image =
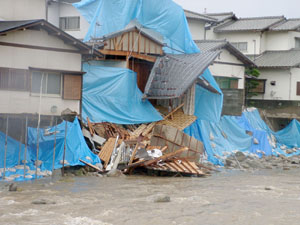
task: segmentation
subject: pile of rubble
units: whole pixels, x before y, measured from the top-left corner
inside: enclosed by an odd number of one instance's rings
[[[294,168],[300,168],[300,156],[298,155],[287,157],[282,155],[274,156],[262,156],[260,159],[257,155],[251,154],[245,154],[242,152],[237,152],[227,157],[224,162],[225,168],[230,169],[247,169],[245,170],[252,169],[279,169],[288,170]]]
[[[102,162],[101,168],[90,164],[83,160],[80,161],[93,168],[98,172],[105,173],[109,171],[118,169],[127,174],[138,173],[165,176],[172,176],[176,175],[185,176],[204,176],[210,173],[211,168],[199,163],[203,157],[204,150],[202,142],[182,132],[179,128],[181,126],[170,126],[171,123],[175,124],[174,113],[180,113],[179,109],[183,106],[179,106],[170,113],[167,114],[164,121],[149,123],[151,124],[131,125],[119,125],[105,122],[101,123],[92,123],[88,120],[87,127],[83,127],[83,133],[93,151],[98,155]],[[189,124],[195,120],[189,118]]]

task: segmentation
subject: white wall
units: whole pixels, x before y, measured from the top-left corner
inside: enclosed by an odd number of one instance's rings
[[[247,42],[248,44],[248,46],[247,51],[243,52],[243,53],[247,55],[248,54],[252,55],[253,54],[260,54],[261,52],[261,40],[263,39],[263,35],[260,34],[260,32],[234,32],[230,33],[215,33],[215,35],[213,35],[213,39],[225,39],[230,42]]]
[[[300,96],[297,96],[297,82],[300,82],[300,68],[292,68],[291,71],[292,75],[291,86],[291,100],[295,100],[300,101]]]
[[[276,69],[258,69],[260,70],[260,74],[259,79],[267,79],[266,82],[265,94],[252,97],[254,99],[276,100],[293,100],[290,92],[292,85],[293,87],[292,81],[292,77],[289,69],[278,69],[274,68]],[[276,81],[276,84],[277,85],[273,86],[269,83],[272,81]]]
[[[20,20],[39,19],[45,19],[45,0],[0,0],[0,17],[4,19],[5,20]]]
[[[220,64],[214,63],[213,65],[209,66],[209,68],[213,76],[227,77],[232,78],[239,78],[238,83],[238,89],[243,89],[244,87],[244,78],[245,66],[231,65]],[[222,52],[218,58],[215,61],[225,62],[239,64],[244,64],[234,56],[230,54],[227,50],[222,50]]]
[[[203,21],[191,19],[187,19],[190,31],[192,35],[193,40],[201,40],[205,39],[205,22]]]
[[[29,113],[34,114],[39,112],[39,96],[31,96],[30,92],[26,92],[8,91],[0,90],[0,113],[16,113],[14,114],[23,113]],[[60,115],[62,111],[68,108],[79,113],[80,107],[80,102],[77,100],[65,100],[60,97],[49,97],[43,96],[41,103],[41,115]],[[57,107],[57,112],[52,114],[51,110],[52,105]]]
[[[81,55],[77,53],[70,53],[23,48],[4,46],[0,46],[0,67],[5,67],[23,69],[28,69],[28,67],[36,67],[40,68],[60,70],[81,71]],[[0,113],[38,113],[39,97],[30,95],[30,92],[7,91],[1,90],[0,93]],[[53,36],[48,36],[45,31],[39,31],[28,30],[24,31],[15,31],[10,33],[6,36],[0,36],[0,41],[11,42],[21,44],[28,44],[46,47],[50,47],[68,49],[73,49],[73,47],[65,45],[63,41]],[[42,104],[42,115],[52,115],[50,110],[52,106],[56,105],[58,109],[56,115],[60,115],[61,111],[67,108],[79,112],[80,100],[64,100],[60,97],[43,97]]]
[[[89,25],[89,24],[86,20],[79,12],[76,8],[69,4],[65,4],[61,3],[59,6],[59,17],[79,16],[80,16],[80,29],[78,30],[66,30],[64,31],[78,39],[84,39],[85,36],[88,31]],[[59,23],[56,25],[59,26]],[[49,9],[49,11],[51,10],[53,9]]]

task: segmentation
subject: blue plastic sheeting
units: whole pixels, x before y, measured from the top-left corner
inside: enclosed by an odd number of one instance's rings
[[[84,75],[83,86],[82,114],[84,119],[88,117],[93,122],[108,122],[120,124],[134,124],[145,123],[162,120],[161,116],[148,100],[143,101],[141,92],[137,86],[136,73],[128,69],[122,68],[116,68],[92,65],[85,63],[82,69],[87,73]]]
[[[275,136],[278,142],[282,144],[283,144],[289,148],[300,147],[300,122],[295,119],[293,119],[285,128],[277,132],[276,132]]]
[[[86,143],[83,136],[78,119],[76,118],[73,123],[67,121],[67,134],[66,139],[65,160],[68,162],[64,165],[66,166],[85,165],[78,160],[81,159],[88,162],[92,164],[101,163],[99,157],[91,152]],[[39,142],[39,154],[38,159],[42,161],[41,170],[52,170],[53,157],[54,149],[55,134],[48,135],[46,134],[55,132],[55,126],[47,129],[40,129]],[[63,123],[57,125],[56,143],[55,154],[55,160],[54,169],[62,168],[62,163],[64,150],[66,121],[61,122]],[[36,161],[37,132],[37,128],[28,128],[28,144],[31,150],[30,153],[32,159]]]
[[[214,122],[218,122],[220,119],[222,111],[223,101],[223,94],[221,90],[213,77],[208,69],[200,76],[200,78],[205,78],[205,80],[209,82],[209,84],[217,90],[220,94],[213,93],[209,91],[198,85],[196,85],[195,102],[195,110],[194,115],[198,117],[197,118],[201,120],[205,120]]]
[[[20,164],[18,163],[24,160],[25,152],[25,145],[8,136],[7,139],[7,144],[6,163],[6,167],[13,167]],[[5,152],[5,134],[1,132],[0,133],[0,168],[3,168],[4,166]],[[29,155],[27,151],[27,160],[29,157]]]
[[[241,117],[235,117],[239,126],[245,130],[246,131],[251,131],[253,134],[253,138],[255,138],[258,142],[258,144],[252,143],[251,150],[251,152],[256,154],[260,156],[261,157],[262,156],[262,152],[266,155],[272,155],[272,148],[269,142],[268,134],[265,130],[255,129],[252,126],[245,115],[249,113],[246,111],[244,111]],[[265,121],[259,121],[261,120],[260,115],[257,120],[253,120],[252,116],[247,115],[249,116],[248,117],[252,118],[252,123],[257,127],[258,127],[257,123],[261,123]],[[255,112],[256,116],[258,115]]]
[[[272,149],[269,143],[268,135],[266,131],[261,130],[257,130],[253,128],[247,119],[244,114],[240,117],[228,116],[222,116],[219,122],[214,122],[203,120],[197,120],[189,127],[184,130],[184,132],[190,135],[203,142],[206,152],[208,161],[209,161],[217,165],[223,165],[223,161],[226,157],[234,152],[239,151],[244,152],[247,154],[254,154],[260,157],[264,154],[265,156],[272,155]],[[253,136],[246,135],[246,130],[253,132]],[[254,142],[254,137],[258,142],[258,144]]]
[[[164,51],[167,53],[179,54],[177,53],[198,53],[199,50],[192,38],[184,12],[182,8],[171,0],[160,0],[158,5],[151,0],[113,0],[109,1],[105,0],[83,0],[80,2],[72,4],[74,5],[90,24],[90,27],[84,41],[88,41],[93,37],[100,37],[113,32],[121,30],[132,20],[137,19],[142,26],[160,33],[164,38],[164,43],[171,48],[164,47]]]
[[[24,178],[24,165],[22,161],[25,159],[25,147],[22,143],[21,153],[19,150],[20,143],[8,136],[8,142],[6,164],[6,173],[5,171],[6,180],[10,180],[21,181],[33,179],[35,178],[35,173],[36,169],[35,164],[36,158],[37,132],[37,128],[28,128],[28,142],[26,158],[26,172]],[[99,157],[91,152],[86,143],[82,134],[77,117],[73,123],[68,122],[67,128],[65,160],[67,161],[66,166],[85,165],[78,160],[81,159],[92,164],[101,163]],[[54,146],[54,135],[55,127],[50,127],[47,129],[40,129],[39,155],[38,159],[43,162],[38,168],[38,174],[37,179],[51,174],[52,169]],[[65,121],[57,126],[55,157],[54,169],[58,169],[62,167],[61,163],[63,159],[65,128]],[[4,166],[4,151],[0,151],[0,181],[1,179],[1,171],[3,174]],[[0,146],[1,150],[4,149],[4,145],[5,135],[0,132]]]
[[[223,158],[235,151],[249,151],[251,147],[252,143],[252,138],[248,135],[245,132],[241,127],[239,127],[235,119],[224,115],[218,123],[211,122],[203,120],[197,120],[189,127],[184,130],[184,132],[190,135],[203,142],[206,152],[208,161],[212,162],[216,165],[223,165]]]

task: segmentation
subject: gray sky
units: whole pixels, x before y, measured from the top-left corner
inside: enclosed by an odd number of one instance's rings
[[[203,13],[205,8],[208,13],[225,12],[234,12],[237,17],[244,17],[267,16],[278,16],[283,15],[288,18],[300,18],[300,0],[172,0],[180,5],[185,9],[198,12]]]

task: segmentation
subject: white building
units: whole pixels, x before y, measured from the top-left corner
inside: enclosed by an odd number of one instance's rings
[[[60,116],[62,111],[68,108],[73,111],[81,114],[82,77],[84,73],[81,69],[82,56],[89,56],[91,52],[90,47],[66,33],[44,20],[27,20],[23,21],[0,21],[0,127],[2,131],[5,118],[9,115],[10,120],[10,134],[13,138],[15,133],[20,131],[21,124],[27,116],[36,126],[37,116],[40,112],[44,124],[49,126],[54,117]],[[100,53],[94,51],[94,53],[101,57]]]
[[[288,19],[282,16],[276,17],[265,17],[243,18],[238,19],[234,16],[228,20],[217,25],[210,26],[210,30],[207,32],[207,36],[214,38],[225,38],[229,41],[247,56],[253,59],[261,73],[258,81],[259,85],[254,91],[259,95],[251,97],[250,103],[256,106],[267,110],[267,116],[273,118],[300,118],[299,108],[300,104],[300,59],[299,55],[300,49],[300,19]],[[209,17],[215,17],[210,14]]]

